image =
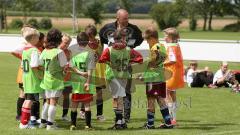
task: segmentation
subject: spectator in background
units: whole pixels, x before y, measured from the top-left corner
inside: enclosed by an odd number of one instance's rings
[[[198,64],[197,61],[191,61],[189,67],[190,67],[188,71],[187,70],[186,80],[188,84],[189,87],[204,87],[204,85],[205,85],[210,88],[215,87],[212,84],[213,77],[213,73],[211,71],[210,72],[208,67],[206,67],[202,70],[198,70],[197,68]]]
[[[232,71],[228,69],[228,63],[226,62],[222,62],[220,68],[215,74],[213,80],[213,85],[217,86],[218,87],[223,87],[221,86],[230,87],[228,86],[232,84],[236,84],[238,83],[236,79],[235,80],[235,76]]]

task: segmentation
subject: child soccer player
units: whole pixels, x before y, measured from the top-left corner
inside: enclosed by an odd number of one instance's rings
[[[57,29],[51,29],[47,34],[46,38],[46,43],[45,48],[40,57],[40,62],[44,67],[44,76],[42,81],[40,87],[45,90],[45,95],[46,101],[43,106],[42,110],[41,123],[39,127],[41,128],[48,127],[45,129],[49,130],[53,130],[57,129],[56,124],[55,126],[54,122],[56,111],[56,106],[58,98],[62,95],[62,91],[64,87],[63,80],[63,78],[56,78],[58,77],[53,75],[54,71],[51,70],[59,70],[59,74],[63,76],[62,73],[63,73],[63,69],[67,64],[67,60],[65,55],[58,47],[62,40],[62,32]],[[54,66],[54,68],[51,67]]]
[[[97,120],[102,121],[106,120],[105,119],[105,117],[103,115],[103,104],[102,89],[106,88],[105,87],[105,78],[104,74],[105,74],[106,65],[103,63],[99,63],[97,62],[102,52],[103,48],[100,44],[100,42],[99,40],[95,38],[97,34],[97,30],[95,26],[91,25],[88,25],[85,29],[86,34],[89,36],[89,42],[88,46],[94,53],[95,51],[96,63],[95,77],[96,93],[97,93],[96,98],[97,116]]]
[[[85,129],[90,130],[88,129],[92,129],[91,122],[91,111],[90,104],[93,99],[93,94],[95,94],[95,86],[93,85],[94,81],[93,79],[92,81],[92,75],[93,71],[95,68],[95,64],[94,53],[92,52],[86,51],[80,53],[73,57],[71,61],[71,65],[73,69],[77,74],[77,77],[75,73],[71,75],[71,79],[76,77],[76,80],[72,81],[72,104],[71,119],[71,123],[70,130],[75,130],[76,128],[77,114],[77,109],[80,102],[84,103],[85,111],[85,120],[86,124]],[[77,41],[78,45],[82,48],[86,47],[89,41],[89,37],[88,36],[85,32],[80,32],[77,37]]]
[[[113,34],[114,43],[111,44],[110,47],[105,49],[100,58],[99,62],[108,64],[106,71],[106,78],[109,83],[109,88],[110,88],[113,100],[113,109],[115,113],[115,123],[113,127],[110,129],[123,129],[127,128],[127,125],[123,117],[123,99],[126,95],[126,89],[127,81],[131,76],[131,75],[128,70],[128,68],[129,64],[134,63],[142,63],[143,59],[140,53],[139,53],[134,50],[127,47],[126,46],[126,35],[124,31],[122,30],[118,30]]]
[[[177,107],[176,96],[176,90],[184,87],[184,71],[183,60],[181,50],[179,44],[178,45],[179,34],[175,28],[168,28],[164,30],[164,38],[166,43],[165,46],[167,50],[167,58],[164,64],[165,68],[171,71],[172,73],[172,77],[168,80],[166,81],[167,85],[167,98],[169,110],[170,114],[172,118],[172,124],[174,125],[178,124],[176,122],[176,111]]]
[[[21,121],[19,127],[21,129],[34,129],[35,127],[29,124],[28,123],[30,119],[30,117],[32,105],[34,101],[38,101],[38,96],[42,91],[43,90],[39,87],[40,83],[40,80],[41,76],[39,72],[39,64],[38,60],[40,53],[40,52],[37,48],[39,44],[38,45],[39,37],[39,33],[36,29],[28,27],[24,28],[23,29],[23,35],[26,41],[27,41],[27,45],[28,47],[23,49],[22,56],[23,78],[23,85],[25,96],[25,100],[22,106]]]
[[[164,75],[163,61],[164,63],[166,56],[166,51],[164,46],[159,43],[158,38],[158,31],[151,27],[145,31],[144,36],[144,37],[149,45],[150,51],[150,59],[147,67],[144,73],[144,81],[146,84],[147,106],[148,104],[147,113],[147,122],[143,127],[143,128],[150,129],[154,129],[154,123],[155,105],[155,101],[156,99],[160,107],[160,111],[162,115],[165,122],[165,123],[160,125],[160,128],[174,128],[171,124],[171,119],[169,113],[168,107],[165,101],[166,95],[166,85]]]
[[[62,95],[63,93],[63,105],[62,120],[69,121],[69,118],[67,117],[69,106],[69,96],[72,91],[72,86],[70,81],[68,81],[64,80],[64,89]],[[70,54],[71,55],[69,50],[66,48],[68,48],[70,44],[72,39],[71,38],[68,34],[63,34],[62,41],[59,47],[59,48],[63,50],[67,58],[68,62],[70,61],[70,56],[71,58]],[[66,77],[70,77],[70,72],[68,72],[66,76]]]

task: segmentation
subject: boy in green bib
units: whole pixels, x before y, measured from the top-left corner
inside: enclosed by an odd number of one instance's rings
[[[166,95],[166,84],[164,75],[164,71],[163,64],[167,56],[165,47],[159,43],[158,38],[158,31],[151,27],[145,31],[144,36],[144,37],[149,45],[150,51],[150,58],[147,66],[144,73],[144,81],[146,84],[147,105],[147,121],[144,125],[143,128],[148,129],[154,129],[154,123],[155,105],[155,101],[157,101],[159,105],[161,114],[162,114],[165,123],[160,125],[160,128],[174,128],[171,124],[171,118],[169,112],[168,107],[165,101]]]
[[[95,65],[94,53],[90,51],[83,51],[73,57],[71,61],[70,66],[74,71],[75,72],[71,74],[72,88],[72,100],[71,121],[71,125],[70,130],[74,130],[76,129],[77,111],[78,106],[80,102],[84,104],[85,110],[85,120],[86,124],[85,129],[92,129],[91,122],[91,111],[90,104],[93,99],[93,94],[97,93],[96,92],[93,76],[93,70],[95,69],[96,63]],[[78,34],[77,38],[77,42],[80,48],[85,48],[89,42],[89,38],[87,34],[84,32],[82,32]]]
[[[47,36],[45,48],[40,57],[40,63],[43,65],[44,69],[44,77],[41,83],[40,87],[45,90],[45,95],[46,101],[42,109],[41,123],[39,127],[41,128],[48,127],[45,129],[49,130],[52,130],[57,129],[56,125],[54,124],[56,112],[56,106],[58,98],[62,95],[62,91],[64,87],[63,78],[63,70],[67,64],[67,59],[65,54],[58,47],[62,40],[62,32],[57,29],[51,29],[47,34]]]
[[[28,47],[25,47],[22,53],[22,59],[23,79],[23,85],[25,96],[25,100],[22,106],[21,119],[19,127],[21,129],[34,129],[35,127],[31,125],[28,124],[29,120],[30,120],[31,108],[34,101],[38,101],[38,94],[42,92],[42,90],[39,85],[40,85],[40,80],[41,76],[39,70],[39,62],[38,57],[39,59],[40,52],[37,48],[39,44],[38,45],[39,38],[39,34],[38,30],[35,29],[30,27],[27,27],[23,32],[23,37],[25,38]]]
[[[110,47],[105,49],[101,56],[99,60],[100,63],[104,63],[108,64],[108,65],[106,69],[106,78],[109,84],[109,88],[110,88],[113,100],[113,109],[115,113],[115,121],[114,125],[111,129],[123,129],[127,128],[127,125],[123,117],[123,99],[126,95],[126,90],[127,80],[132,77],[131,76],[128,69],[129,64],[134,63],[142,63],[143,59],[141,55],[141,54],[134,50],[127,47],[126,46],[126,35],[125,31],[121,30],[117,30],[117,31],[113,33],[114,43],[112,43]]]

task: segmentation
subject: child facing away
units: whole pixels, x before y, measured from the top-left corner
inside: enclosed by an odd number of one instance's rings
[[[40,52],[38,49],[39,36],[40,36],[39,32],[35,29],[30,27],[24,27],[22,30],[23,36],[27,42],[25,46],[21,56],[22,60],[23,78],[23,83],[24,93],[25,100],[22,106],[21,117],[21,119],[19,127],[21,129],[32,129],[36,128],[33,125],[29,124],[30,117],[36,117],[34,116],[30,116],[33,115],[33,111],[31,114],[31,109],[34,102],[39,100],[39,93],[43,92],[44,91],[40,88],[40,84],[41,80],[40,80],[42,77],[39,70],[39,60]]]
[[[177,103],[176,94],[176,90],[184,87],[184,69],[183,60],[182,56],[181,49],[178,43],[179,38],[179,34],[177,30],[174,28],[168,28],[163,31],[164,32],[164,36],[165,42],[166,42],[165,47],[167,51],[167,58],[165,62],[164,63],[165,68],[171,71],[172,73],[172,77],[166,81],[167,85],[167,100],[170,114],[172,119],[171,122],[174,125],[178,124],[177,123],[176,119]]]
[[[143,61],[141,54],[134,50],[127,47],[126,46],[126,35],[124,31],[120,29],[113,33],[114,41],[110,47],[106,48],[102,54],[99,60],[100,63],[104,63],[108,64],[106,71],[106,78],[109,84],[109,87],[112,95],[113,101],[113,109],[115,113],[115,121],[114,126],[110,129],[123,129],[127,128],[127,125],[123,117],[123,99],[126,95],[126,89],[127,81],[131,76],[131,75],[128,70],[128,68],[129,64],[134,63],[142,63]]]
[[[70,130],[75,130],[77,127],[77,110],[79,103],[83,103],[84,105],[85,117],[85,121],[86,125],[85,128],[86,130],[90,130],[92,129],[91,120],[91,110],[90,106],[93,99],[93,94],[95,94],[96,93],[95,88],[93,77],[93,71],[95,68],[95,62],[94,53],[90,51],[83,51],[73,57],[71,61],[70,66],[75,73],[78,73],[76,74],[72,73],[71,75],[72,87],[72,102],[71,119],[71,123]],[[77,36],[77,42],[80,48],[84,48],[88,45],[89,41],[89,39],[88,35],[84,32],[80,32]]]
[[[47,33],[46,40],[45,48],[40,57],[40,63],[44,68],[44,76],[42,81],[40,85],[41,88],[45,90],[44,97],[46,98],[46,102],[44,104],[42,108],[41,121],[41,125],[40,123],[39,128],[45,128],[45,126],[47,130],[53,130],[57,129],[57,127],[55,123],[56,107],[58,98],[62,95],[62,91],[64,88],[63,78],[58,77],[62,76],[63,70],[66,66],[67,64],[67,60],[66,56],[58,47],[62,40],[62,32],[57,29],[53,28]],[[59,73],[59,76],[55,75],[55,71]]]
[[[150,51],[150,59],[147,67],[144,73],[144,81],[146,84],[147,105],[147,120],[146,124],[144,124],[143,128],[148,129],[153,129],[155,128],[154,124],[155,106],[155,101],[156,99],[159,105],[160,109],[161,113],[165,123],[161,124],[159,128],[173,128],[172,124],[171,123],[171,118],[169,112],[168,107],[165,101],[166,95],[166,84],[164,74],[164,70],[163,63],[165,60],[167,55],[166,52],[165,47],[159,43],[158,38],[158,34],[157,30],[151,27],[145,31],[144,36],[144,37],[149,45]]]
[[[103,114],[103,103],[102,90],[106,87],[105,76],[106,65],[103,63],[99,63],[98,60],[102,53],[103,49],[103,48],[101,45],[99,40],[97,38],[96,40],[97,31],[96,27],[93,25],[88,25],[85,29],[86,34],[89,36],[89,42],[88,46],[95,54],[95,59],[97,63],[96,64],[95,76],[96,92],[96,98],[97,116],[97,120],[100,121],[104,121],[105,119],[104,115]]]

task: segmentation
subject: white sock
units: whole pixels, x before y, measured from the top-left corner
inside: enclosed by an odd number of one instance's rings
[[[35,116],[31,116],[30,119],[32,121],[36,120],[36,117]]]
[[[56,112],[56,106],[52,105],[49,105],[48,114],[48,120],[46,120],[53,123],[55,118]]]
[[[173,110],[173,103],[168,103],[169,115],[170,113],[171,118],[173,118],[173,114],[172,116]]]
[[[42,110],[41,118],[45,120],[47,120],[48,116],[48,114],[49,104],[45,103],[44,104]]]
[[[176,120],[176,116],[177,108],[177,102],[173,102],[172,107],[172,117],[175,121]]]

